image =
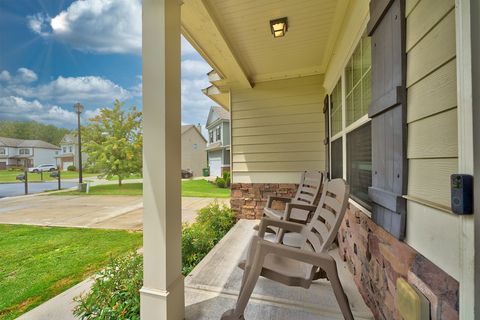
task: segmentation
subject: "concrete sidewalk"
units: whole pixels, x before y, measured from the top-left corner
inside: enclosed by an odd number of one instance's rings
[[[243,273],[236,265],[245,256],[249,240],[255,232],[252,227],[259,221],[251,220],[240,220],[220,242],[185,279],[185,320],[218,320],[223,312],[235,305]],[[327,280],[319,280],[314,282],[310,289],[288,287],[260,277],[246,311],[245,318],[252,320],[274,319],[279,320],[308,320],[321,319],[326,320],[343,319],[332,289]],[[24,320],[76,320],[71,311],[75,305],[72,300],[75,296],[87,292],[92,283],[92,279],[88,279],[59,295],[17,319]],[[341,281],[350,303],[355,319],[373,319],[373,315],[364,302],[345,263],[339,258],[337,248],[330,251],[336,260]]]
[[[24,224],[42,226],[76,227],[89,228],[118,229],[138,230],[142,229],[143,201],[142,196],[80,196],[40,195],[38,196],[29,196],[4,199],[0,200],[0,224]],[[182,222],[193,222],[198,211],[216,199],[206,198],[182,197]],[[218,202],[229,205],[229,199],[219,199]]]

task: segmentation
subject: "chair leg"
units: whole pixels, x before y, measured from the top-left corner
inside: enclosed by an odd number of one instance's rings
[[[244,319],[244,312],[261,272],[263,265],[263,258],[261,255],[260,249],[256,246],[256,242],[252,241],[247,260],[247,264],[245,268],[241,286],[235,309],[228,310],[222,315],[221,320],[240,320]]]
[[[336,266],[334,266],[333,270],[328,270],[327,273],[328,278],[331,284],[337,301],[339,305],[344,318],[344,319],[349,320],[354,320],[350,307],[348,299],[343,289],[341,282],[340,282],[336,268]]]

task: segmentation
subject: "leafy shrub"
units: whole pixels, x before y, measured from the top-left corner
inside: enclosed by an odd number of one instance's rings
[[[223,171],[223,180],[224,180],[226,184],[226,188],[227,186],[229,189],[231,182],[231,176],[229,171],[225,171],[224,173]]]
[[[74,165],[70,165],[67,167],[67,171],[76,171],[76,167]]]
[[[226,188],[226,183],[224,179],[219,177],[217,177],[215,181],[215,184],[220,188]]]
[[[182,235],[182,274],[187,275],[221,239],[230,229],[235,223],[235,216],[232,210],[224,205],[220,206],[217,201],[204,208],[200,209],[196,221],[192,224],[184,224]]]
[[[83,320],[110,320],[114,319],[123,320],[135,320],[140,319],[140,291],[143,281],[143,257],[136,253],[112,260],[108,266],[99,273],[89,293],[74,299],[79,303],[74,310],[74,315]],[[182,274],[187,275],[208,253],[229,230],[235,223],[235,217],[233,211],[224,205],[221,206],[215,202],[200,210],[195,222],[191,224],[184,224],[182,232]]]
[[[143,257],[136,253],[112,260],[107,268],[99,273],[92,287],[90,292],[86,295],[74,299],[79,303],[74,310],[74,314],[82,320],[89,320],[94,319],[99,320],[122,319],[140,319],[140,300],[139,291],[143,282]]]

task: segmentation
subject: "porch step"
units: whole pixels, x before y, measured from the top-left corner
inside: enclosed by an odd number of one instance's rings
[[[240,220],[222,240],[185,279],[186,319],[190,320],[197,319],[205,320],[210,319],[219,319],[220,315],[226,310],[234,307],[240,286],[243,271],[237,268],[238,261],[244,259],[250,238],[255,232],[252,227],[259,221],[251,220]],[[250,320],[259,319],[299,319],[343,319],[330,284],[325,280],[316,281],[309,290],[301,288],[288,287],[260,277],[246,311],[245,318]],[[357,289],[352,276],[339,256],[336,249],[330,253],[336,258],[339,269],[339,275],[346,293],[349,299],[355,319],[373,319],[373,315],[364,302]]]

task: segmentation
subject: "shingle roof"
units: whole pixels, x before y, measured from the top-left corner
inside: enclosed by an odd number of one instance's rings
[[[9,138],[4,137],[0,137],[0,146],[11,147],[35,148],[57,149],[61,149],[59,147],[41,140],[28,140]]]
[[[222,107],[220,106],[212,106],[212,111],[217,114],[217,116],[221,119],[225,120],[229,120],[230,118],[230,113]]]
[[[64,143],[76,143],[77,141],[77,135],[75,134],[66,134],[62,139],[61,143],[63,144]]]
[[[200,130],[197,126],[193,125],[189,124],[191,125],[182,125],[181,128],[181,133],[182,135],[189,130],[189,129],[194,128],[198,133],[205,141],[205,142],[207,141],[206,139],[201,132],[201,128]]]

